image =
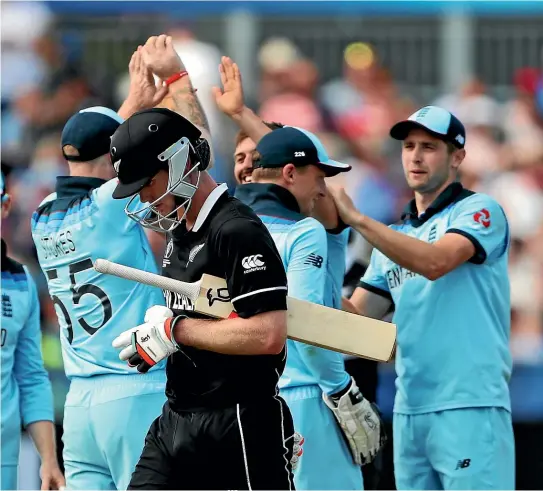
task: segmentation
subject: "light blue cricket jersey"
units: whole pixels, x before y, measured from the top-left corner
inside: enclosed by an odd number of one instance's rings
[[[18,465],[21,428],[38,421],[54,421],[53,399],[50,381],[43,364],[41,349],[40,309],[36,286],[27,268],[7,257],[6,245],[2,239],[1,278],[2,297],[1,338],[1,465]]]
[[[412,414],[466,407],[502,407],[510,411],[509,382],[512,366],[509,348],[510,328],[510,291],[508,273],[509,227],[503,210],[492,197],[466,190],[458,183],[452,183],[419,218],[413,200],[403,215],[403,224],[390,226],[395,230],[430,243],[436,242],[447,233],[457,233],[469,239],[475,245],[476,253],[472,259],[434,282],[395,264],[376,249],[372,253],[370,265],[361,282],[361,286],[375,293],[391,297],[395,305],[394,321],[398,327],[398,345],[396,357],[397,387],[394,412]]]
[[[270,232],[283,261],[287,276],[289,296],[319,304],[334,307],[341,304],[341,286],[336,285],[339,275],[328,275],[330,254],[326,230],[317,220],[301,215],[295,197],[287,190],[277,185],[252,183],[237,187],[235,196],[254,210],[258,215]],[[282,376],[278,384],[280,389],[302,386],[317,385],[327,394],[332,394],[346,387],[351,379],[345,370],[343,356],[335,352],[311,346],[304,343],[287,340],[287,362]],[[344,233],[330,240],[337,257],[341,244],[345,242]],[[342,258],[334,257],[334,263],[343,261],[343,272],[345,267],[345,256],[343,251]]]
[[[126,374],[138,372],[119,359],[119,352],[111,346],[112,341],[122,332],[143,323],[146,310],[154,305],[166,305],[160,289],[109,275],[103,275],[92,269],[95,259],[102,258],[142,270],[157,273],[158,269],[148,240],[143,229],[127,216],[124,211],[126,200],[113,200],[112,195],[117,179],[106,181],[94,178],[72,177],[58,177],[56,193],[46,198],[32,217],[32,236],[37,249],[40,265],[46,277],[50,294],[55,306],[61,328],[61,340],[65,370],[68,377],[86,377],[102,374]],[[163,363],[154,369],[165,368]]]

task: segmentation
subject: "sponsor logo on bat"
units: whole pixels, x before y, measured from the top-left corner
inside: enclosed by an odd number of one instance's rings
[[[208,300],[209,306],[211,307],[215,301],[224,302],[230,302],[230,297],[227,288],[221,288],[215,289],[210,287],[207,291],[206,296]]]

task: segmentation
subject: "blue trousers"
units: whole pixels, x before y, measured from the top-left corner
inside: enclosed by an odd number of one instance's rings
[[[454,409],[424,414],[408,415],[395,413],[393,419],[394,449],[394,461],[396,484],[398,490],[450,490],[456,489],[483,490],[508,490],[515,489],[515,449],[511,415],[507,410],[495,407]]]
[[[145,437],[153,421],[160,415],[165,401],[165,371],[157,371],[146,374],[122,375],[104,375],[87,379],[79,378],[72,381],[66,400],[64,416],[63,454],[67,490],[99,490],[127,489],[133,471],[139,459],[144,445]]]
[[[297,490],[364,490],[361,468],[355,464],[340,428],[333,414],[322,400],[322,391],[317,385],[282,389],[279,394],[284,398],[292,414],[295,430],[304,437],[303,454],[300,459],[298,467],[294,472],[294,481]]]

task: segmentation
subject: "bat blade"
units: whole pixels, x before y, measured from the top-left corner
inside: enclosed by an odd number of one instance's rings
[[[326,349],[377,361],[390,361],[394,353],[396,341],[396,328],[394,324],[323,306],[288,296],[287,325],[287,334],[290,339]],[[234,311],[225,280],[208,274],[203,274],[200,281],[193,283],[183,282],[97,258],[93,268],[100,273],[109,274],[146,284],[187,296],[193,304],[195,311],[216,318],[228,318]]]
[[[390,361],[394,353],[397,333],[395,324],[327,307],[288,296],[287,324],[289,338],[301,342],[351,355],[357,356],[376,361]]]

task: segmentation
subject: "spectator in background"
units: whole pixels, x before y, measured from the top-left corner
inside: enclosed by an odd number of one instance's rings
[[[51,13],[43,2],[21,2],[3,2],[1,6],[2,13],[0,34],[2,47],[1,66],[2,73],[0,90],[1,96],[2,121],[1,130],[1,147],[3,158],[10,157],[18,162],[22,152],[22,123],[13,109],[13,102],[19,94],[39,85],[44,76],[45,67],[42,61],[33,49],[32,45],[36,38],[42,35],[51,25]]]
[[[43,137],[62,130],[64,124],[71,114],[86,105],[91,105],[93,94],[90,86],[77,66],[66,58],[62,47],[56,38],[53,29],[34,39],[33,44],[34,51],[46,68],[41,82],[18,94],[14,101],[14,108],[23,125],[23,143],[30,152],[35,142]]]

